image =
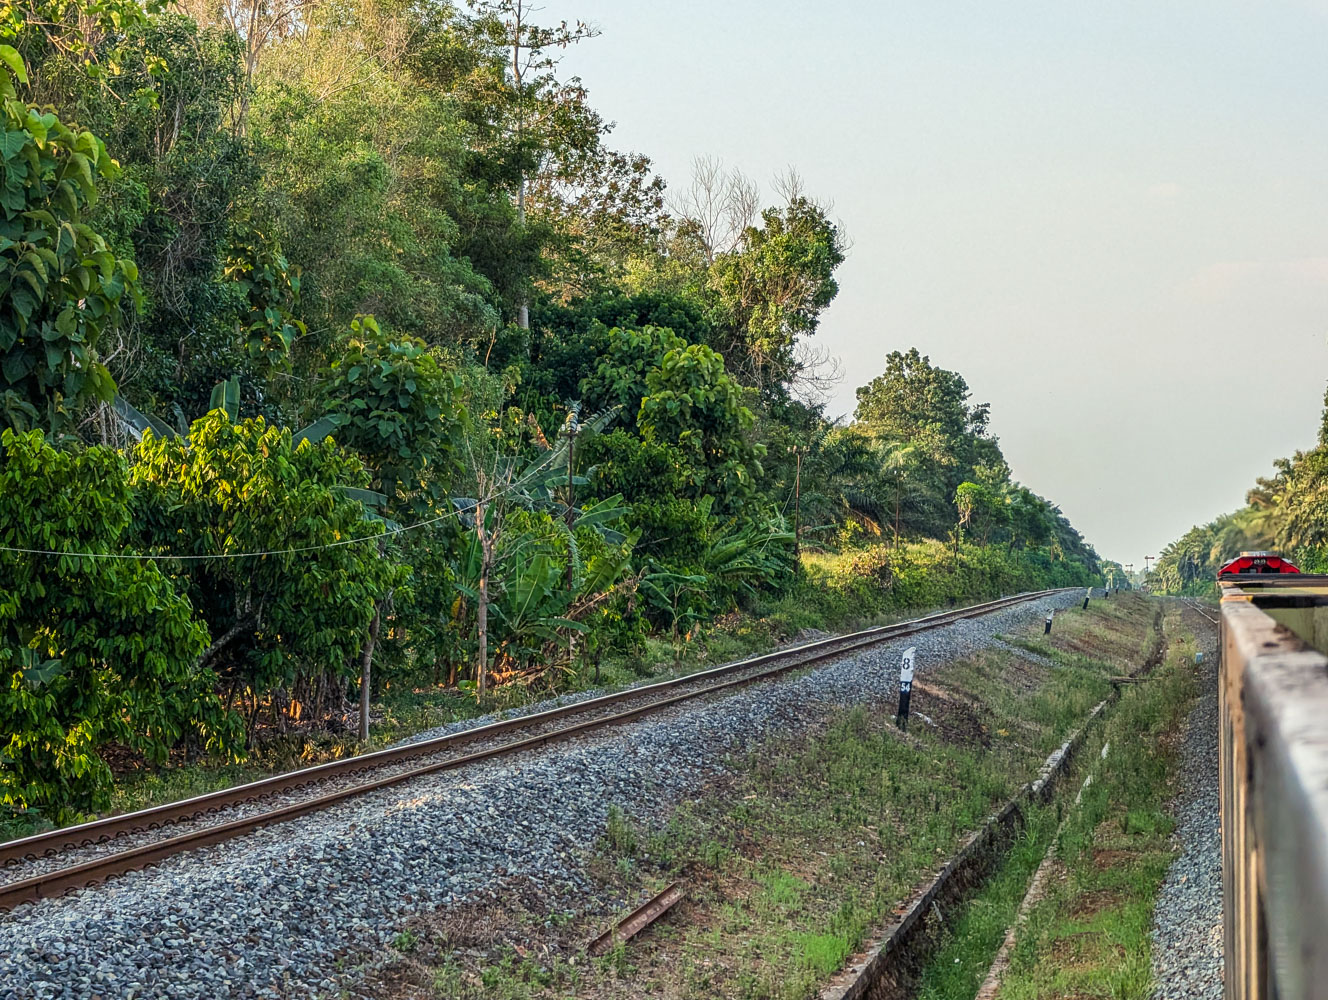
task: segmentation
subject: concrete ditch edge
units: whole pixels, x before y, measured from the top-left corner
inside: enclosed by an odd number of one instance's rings
[[[1094,724],[1119,697],[1118,687],[1092,710],[1082,726],[1046,759],[1037,779],[1025,785],[966,840],[944,868],[897,912],[897,918],[841,971],[820,994],[821,1000],[901,1000],[909,995],[927,959],[940,944],[946,924],[1004,856],[1025,821],[1024,808],[1029,802],[1048,802]]]

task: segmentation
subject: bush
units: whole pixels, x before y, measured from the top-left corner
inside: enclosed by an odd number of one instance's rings
[[[197,555],[266,552],[263,556],[168,562],[169,570],[207,623],[213,639],[205,657],[230,692],[252,694],[254,711],[268,694],[285,691],[315,712],[339,697],[346,678],[359,673],[352,661],[374,615],[374,606],[403,572],[399,565],[383,558],[376,542],[327,545],[381,533],[381,524],[369,519],[362,504],[345,496],[344,488],[366,486],[367,477],[359,461],[328,440],[294,442],[290,431],[271,426],[258,417],[233,423],[222,409],[194,422],[189,439],[146,436],[135,453],[130,482],[138,487],[136,529],[142,544],[157,552]]]
[[[130,523],[131,493],[124,459],[112,450],[56,451],[39,431],[19,434],[7,429],[0,438],[0,543],[7,547],[60,552],[60,556],[0,551],[0,717],[5,735],[0,751],[0,800],[12,807],[35,809],[59,821],[106,804],[112,775],[96,752],[108,742],[118,742],[158,762],[187,733],[211,750],[225,751],[233,745],[237,729],[214,693],[215,675],[198,664],[208,641],[207,630],[154,562],[82,557],[78,553],[121,553]]]
[[[962,545],[958,558],[951,545],[930,539],[902,544],[897,551],[882,543],[833,555],[807,555],[807,583],[795,602],[804,607],[816,606],[824,613],[826,625],[838,625],[890,612],[946,605],[951,598],[965,603],[1031,590],[1088,585],[1099,581],[1084,564],[1064,559],[1053,559],[1045,549],[1013,549],[1000,545]]]

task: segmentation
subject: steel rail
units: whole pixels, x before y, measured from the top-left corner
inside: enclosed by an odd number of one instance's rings
[[[794,656],[836,647],[857,648],[862,640],[877,636],[888,638],[907,628],[938,625],[1058,591],[1044,591],[985,603],[904,622],[824,639],[647,685],[642,685],[553,709],[515,717],[450,734],[293,771],[166,804],[53,830],[0,844],[0,865],[10,865],[72,848],[87,846],[193,819],[234,805],[243,804],[334,778],[353,775],[383,766],[449,750],[475,741],[586,712],[637,697],[727,675]]]
[[[410,769],[293,804],[189,832],[0,886],[0,910],[102,882],[110,877],[147,866],[185,850],[213,845],[270,825],[327,808],[341,801],[434,773],[541,746],[594,729],[629,721],[672,705],[787,673],[846,653],[1075,588],[1060,588],[1018,595],[912,620],[821,640],[680,677],[419,742],[312,767],[185,800],[0,844],[0,859],[11,864],[159,828],[333,778],[353,775],[399,761],[427,757],[480,739],[587,712],[645,694],[666,691],[697,681],[714,679],[719,682],[651,701],[636,707]],[[773,662],[772,667],[744,676],[731,676]]]
[[[684,898],[684,891],[681,882],[673,882],[615,923],[607,930],[588,943],[585,951],[592,956],[602,956],[616,944],[630,940],[665,914]]]

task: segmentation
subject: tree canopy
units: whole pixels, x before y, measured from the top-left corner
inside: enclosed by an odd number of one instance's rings
[[[832,375],[816,342],[849,249],[841,225],[791,171],[762,184],[707,157],[670,189],[645,153],[619,148],[586,83],[564,74],[558,58],[570,46],[607,44],[584,22],[548,23],[524,0],[413,3],[238,0],[223,5],[27,0],[0,18],[0,158],[0,609],[4,802],[65,817],[106,803],[110,744],[150,765],[174,750],[236,755],[290,732],[369,734],[371,696],[439,685],[481,696],[492,683],[555,687],[605,655],[642,658],[652,636],[681,647],[742,614],[773,639],[817,623],[796,617],[825,595],[816,561],[839,557],[878,609],[1096,578],[1097,556],[1054,505],[1015,482],[964,379],[912,349],[888,352],[882,374],[859,389],[854,421],[834,422],[818,401]],[[1317,510],[1309,499],[1277,521],[1299,545],[1318,546]],[[1296,483],[1320,476],[1316,457],[1286,467]]]

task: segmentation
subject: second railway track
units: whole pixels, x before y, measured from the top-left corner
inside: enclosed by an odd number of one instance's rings
[[[360,756],[307,768],[193,798],[31,836],[0,845],[0,911],[106,881],[115,876],[155,864],[175,854],[229,840],[267,826],[330,807],[347,799],[434,773],[525,750],[631,720],[689,700],[764,680],[888,641],[1061,592],[1052,590],[1028,593],[818,641],[675,678]]]

